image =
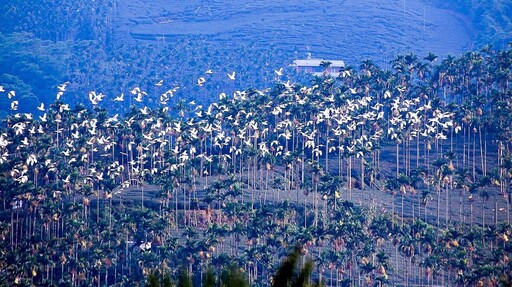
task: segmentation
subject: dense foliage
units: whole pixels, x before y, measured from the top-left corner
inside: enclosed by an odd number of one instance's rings
[[[476,45],[492,44],[498,47],[502,47],[512,40],[511,32],[512,26],[512,21],[510,11],[512,11],[512,5],[511,1],[501,0],[484,1],[476,0],[469,1],[465,0],[457,0],[453,1],[433,1],[436,5],[448,8],[464,15],[468,15],[471,21],[470,24],[474,26],[478,32],[476,36]]]
[[[273,50],[259,51],[249,46],[241,46],[230,49],[215,45],[203,46],[200,41],[191,41],[187,38],[178,40],[172,45],[149,44],[117,45],[110,51],[101,48],[99,41],[55,42],[37,39],[32,33],[16,33],[7,35],[0,34],[0,82],[7,89],[15,89],[19,96],[32,99],[21,103],[20,111],[33,112],[40,101],[46,104],[52,104],[57,83],[70,82],[67,88],[67,103],[84,102],[91,86],[107,95],[114,97],[136,85],[153,95],[164,92],[160,87],[153,85],[161,80],[167,85],[176,85],[181,87],[176,94],[181,98],[194,100],[198,103],[209,104],[214,100],[212,94],[260,86],[267,86],[276,80],[273,70],[288,65],[283,54]],[[103,106],[112,111],[123,113],[127,111],[132,101],[127,101],[116,105],[109,104]],[[208,76],[208,81],[201,86],[197,86],[197,78],[208,70],[213,70],[217,72]],[[237,71],[237,80],[228,83],[226,74]],[[9,110],[9,105],[0,105],[0,115],[5,115]],[[149,99],[148,105],[155,108],[157,102]]]
[[[4,0],[0,5],[0,11],[2,11],[2,25],[0,32],[8,34],[16,32],[32,32],[37,38],[46,40],[59,41],[68,41],[91,40],[99,39],[102,43],[106,42],[112,27],[112,18],[115,13],[116,1],[110,0],[98,0],[92,1],[76,0],[72,1],[54,0],[26,1],[12,0]]]
[[[0,83],[8,88],[17,90],[18,95],[32,99],[24,102],[20,109],[24,111],[35,111],[34,102],[51,103],[56,84],[69,81],[68,102],[82,102],[91,86],[112,97],[136,85],[149,92],[160,93],[152,84],[163,79],[167,84],[175,84],[181,87],[179,94],[205,104],[214,101],[210,95],[255,87],[268,86],[276,80],[272,70],[287,66],[295,55],[278,50],[273,47],[265,47],[265,51],[257,50],[250,42],[233,48],[209,42],[207,37],[196,36],[190,37],[185,36],[148,42],[113,41],[112,34],[116,26],[117,1],[109,0],[83,1],[79,0],[67,1],[29,1],[7,0],[0,3],[0,16],[2,20],[0,27]],[[470,16],[474,25],[480,32],[474,47],[493,42],[497,48],[502,48],[510,38],[509,2],[496,0],[492,1],[455,1],[436,3]],[[219,72],[205,84],[210,93],[203,93],[195,82],[201,73],[211,69]],[[236,70],[239,76],[235,83],[224,84],[225,77],[217,77]],[[129,103],[108,108],[123,113],[128,109]],[[0,104],[0,116],[5,115],[9,108]]]
[[[511,138],[512,105],[510,88],[512,51],[485,49],[435,63],[436,57],[431,54],[423,59],[411,54],[396,57],[391,71],[380,69],[368,60],[357,69],[346,66],[336,78],[327,75],[314,78],[309,86],[281,81],[267,90],[250,89],[211,95],[207,88],[199,92],[220,98],[209,106],[176,97],[179,86],[157,82],[149,93],[135,85],[122,96],[105,96],[98,91],[88,93],[90,107],[66,105],[68,82],[58,86],[54,103],[39,106],[36,113],[18,112],[24,100],[13,90],[2,87],[0,95],[11,111],[0,130],[0,180],[1,202],[0,281],[5,285],[133,285],[155,271],[174,274],[183,265],[192,274],[207,272],[207,266],[218,267],[233,263],[244,269],[251,284],[265,286],[271,282],[275,267],[297,241],[305,254],[317,261],[313,277],[330,286],[361,285],[383,285],[397,283],[432,285],[505,285],[512,279],[510,207],[512,167]],[[99,107],[130,101],[134,105],[123,115],[114,115]],[[198,76],[207,79],[209,72]]]
[[[512,140],[511,49],[495,50],[489,47],[439,61],[431,54],[422,59],[412,54],[398,56],[392,61],[392,70],[382,70],[370,61],[342,69],[338,78],[326,75],[303,82],[304,76],[285,68],[290,57],[274,50],[259,51],[250,46],[230,47],[212,45],[205,39],[163,39],[150,44],[122,45],[111,41],[117,1],[5,1],[0,2],[0,117],[4,120],[0,128],[0,286],[87,286],[155,284],[154,274],[169,274],[161,279],[163,285],[188,282],[185,274],[193,274],[193,282],[208,285],[213,278],[226,278],[224,266],[237,266],[247,277],[234,276],[234,287],[246,279],[253,287],[299,283],[306,278],[289,270],[287,280],[273,272],[292,246],[298,242],[303,256],[316,262],[299,262],[297,253],[287,258],[323,284],[334,286],[378,286],[401,284],[477,286],[509,286],[512,279],[510,207],[512,182]],[[469,15],[480,32],[476,43],[492,43],[501,48],[510,36],[510,3],[497,1],[451,1],[448,8]]]
[[[39,102],[49,104],[53,102],[54,92],[58,83],[69,82],[67,102],[83,102],[91,86],[110,96],[137,85],[149,92],[158,93],[162,92],[153,84],[163,79],[167,84],[179,85],[181,90],[176,93],[182,98],[193,98],[199,103],[210,103],[215,99],[203,92],[207,88],[210,92],[231,91],[258,86],[267,86],[275,80],[272,69],[289,65],[288,57],[270,47],[264,51],[257,50],[249,44],[230,47],[209,43],[205,37],[182,37],[161,42],[145,43],[112,42],[112,34],[118,1],[105,0],[91,1],[27,1],[9,0],[0,2],[0,8],[3,25],[0,25],[0,83],[7,89],[16,90],[18,95],[28,99],[20,104],[20,111],[34,112]],[[196,85],[197,76],[210,69],[217,71],[201,89]],[[111,105],[104,108],[122,113],[127,111],[131,102]],[[226,86],[224,79],[226,74],[236,70],[238,74],[237,80]],[[9,110],[9,105],[0,105],[0,116],[4,117]]]

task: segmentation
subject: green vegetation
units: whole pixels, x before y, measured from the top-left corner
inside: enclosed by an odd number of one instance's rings
[[[38,102],[50,102],[50,94],[53,101],[55,87],[56,83],[62,83],[67,79],[66,76],[69,66],[70,52],[69,43],[62,42],[56,43],[49,41],[40,40],[29,33],[15,33],[10,35],[0,35],[0,81],[5,89],[16,90],[19,95],[27,105],[19,108],[24,111],[34,111]],[[8,106],[2,98],[0,110],[8,111]]]
[[[511,20],[512,2],[505,0],[496,0],[488,1],[474,0],[470,1],[462,0],[456,1],[433,1],[434,5],[454,10],[463,15],[468,15],[471,21],[471,23],[478,32],[476,36],[476,47],[490,44],[503,49],[508,43],[512,41],[512,18]]]
[[[295,247],[280,265],[271,281],[272,287],[304,287],[311,286],[308,282],[310,279],[314,265],[313,261],[309,260],[305,263],[303,268],[299,271],[297,270],[301,256],[301,247]],[[206,277],[202,286],[207,287],[221,286],[224,287],[242,287],[249,286],[244,274],[235,266],[223,267],[219,279],[210,267],[206,273]],[[168,272],[159,281],[159,274],[153,272],[147,276],[148,287],[160,287],[158,286],[168,287],[173,286]],[[193,287],[192,280],[186,271],[182,270],[179,273],[178,283],[176,285],[179,287]],[[314,286],[320,286],[319,283]]]
[[[297,242],[305,256],[315,261],[312,279],[330,286],[411,284],[434,285],[506,285],[511,279],[511,220],[512,130],[511,80],[512,50],[483,49],[437,63],[433,53],[422,59],[412,54],[398,56],[393,62],[393,70],[383,70],[366,60],[358,68],[344,67],[338,77],[314,77],[308,86],[281,81],[267,90],[248,89],[224,96],[208,106],[173,97],[174,85],[164,84],[154,108],[148,106],[151,94],[136,86],[122,98],[90,93],[91,109],[66,104],[68,83],[56,87],[57,99],[36,114],[17,113],[24,100],[8,88],[0,94],[11,110],[0,129],[0,220],[0,279],[5,286],[20,285],[131,285],[144,283],[150,273],[168,274],[177,282],[179,266],[205,280],[209,268],[234,265],[244,270],[250,285],[268,286],[280,261]],[[97,104],[114,104],[120,101],[132,101],[131,110],[124,115],[111,115]],[[301,260],[299,269],[310,270],[311,265]],[[292,282],[306,282],[299,274]]]
[[[83,103],[92,87],[105,94],[113,96],[124,92],[136,85],[153,94],[164,92],[153,85],[161,80],[181,88],[175,94],[183,99],[195,100],[199,104],[211,103],[222,92],[231,92],[250,87],[270,85],[275,79],[272,69],[288,65],[287,57],[269,47],[264,51],[256,50],[248,44],[228,48],[224,46],[212,44],[206,45],[207,38],[182,36],[178,39],[168,39],[174,44],[152,43],[113,43],[111,38],[113,19],[116,12],[116,1],[107,0],[87,1],[29,1],[7,0],[0,3],[3,25],[0,25],[0,84],[7,89],[16,90],[19,96],[27,98],[19,108],[24,112],[35,112],[39,103],[51,104],[55,96],[55,88],[59,83],[69,82],[66,103]],[[196,78],[209,68],[216,71],[202,87],[197,86]],[[103,107],[109,110],[122,113],[129,111],[129,101]],[[226,73],[238,72],[237,80],[229,84],[225,84]],[[0,117],[9,113],[9,106],[0,100]],[[152,107],[156,106],[157,100],[150,100],[147,104]]]
[[[62,1],[42,1],[40,6],[3,0],[6,16],[0,37],[0,141],[0,286],[171,286],[212,285],[251,286],[300,286],[313,281],[326,286],[386,286],[390,285],[463,286],[509,286],[512,279],[511,203],[512,191],[512,49],[493,50],[489,47],[439,61],[432,53],[423,58],[413,54],[399,55],[392,62],[392,70],[383,70],[369,60],[342,69],[339,76],[313,77],[304,82],[288,81],[299,76],[288,70],[280,77],[273,69],[284,65],[281,54],[256,52],[248,46],[231,50],[224,47],[205,48],[181,38],[173,46],[141,45],[114,47],[108,40],[108,21],[91,28],[78,19],[104,20],[116,3],[98,12],[90,8],[93,2],[81,1],[82,10]],[[509,20],[501,15],[492,27],[490,17],[482,17],[482,25],[496,30]],[[490,7],[505,16],[508,3]],[[57,9],[46,17],[40,12],[55,4]],[[73,106],[83,95],[88,95],[89,102]],[[73,15],[73,19],[59,19],[59,15]],[[62,22],[54,32],[47,28]],[[293,254],[287,253],[298,244]]]
[[[61,41],[98,40],[102,43],[106,43],[111,30],[112,18],[116,8],[116,1],[110,0],[97,0],[93,1],[79,0],[68,1],[58,0],[25,1],[13,0],[5,0],[0,3],[0,9],[3,23],[0,29],[0,32],[7,34],[18,32],[32,32],[38,39],[49,40],[56,42]]]
[[[310,260],[306,261],[304,265],[300,271],[297,270],[299,264],[301,249],[302,247],[299,246],[294,248],[293,252],[290,253],[278,269],[275,275],[272,280],[272,287],[303,287],[310,286],[308,282],[315,264]],[[319,284],[315,285],[319,287]]]
[[[207,49],[196,42],[185,38],[178,40],[171,46],[136,44],[129,46],[117,46],[110,50],[102,49],[98,41],[83,40],[76,42],[53,42],[36,38],[30,33],[0,34],[0,83],[7,89],[17,90],[18,95],[32,99],[20,107],[20,111],[36,111],[36,106],[42,102],[46,104],[52,103],[55,96],[55,89],[58,83],[69,82],[66,102],[84,102],[92,87],[106,95],[112,96],[126,93],[136,85],[153,95],[165,92],[154,84],[162,80],[167,84],[181,87],[174,95],[182,99],[194,100],[199,104],[209,104],[222,92],[230,93],[236,90],[257,86],[266,86],[275,81],[275,75],[268,63],[273,63],[277,66],[287,66],[281,53],[269,50],[265,52],[257,51],[249,46],[242,46],[231,49],[212,45]],[[116,105],[112,104],[102,106],[113,112],[125,113],[129,110],[130,100]],[[197,78],[210,69],[215,71],[201,87],[197,85]],[[238,71],[237,80],[226,84],[227,74],[233,71]],[[148,98],[146,104],[152,107],[157,106],[158,100]],[[0,105],[0,113],[4,114],[9,112],[9,105]]]
[[[161,80],[182,87],[177,93],[181,98],[193,99],[200,104],[208,104],[215,100],[221,92],[230,93],[252,87],[269,86],[277,80],[273,70],[288,66],[293,55],[267,46],[265,52],[253,47],[249,42],[236,47],[230,47],[209,43],[208,38],[198,36],[190,37],[186,36],[166,39],[173,44],[159,42],[126,44],[112,41],[113,26],[117,9],[116,1],[108,0],[86,1],[29,1],[7,0],[0,3],[3,24],[0,28],[0,83],[10,89],[16,90],[20,96],[30,98],[20,109],[24,111],[35,111],[36,102],[52,103],[56,85],[69,81],[67,102],[83,102],[92,88],[110,96],[126,92],[136,85],[153,94],[163,93],[153,85]],[[504,48],[511,36],[509,13],[512,9],[508,1],[491,1],[455,2],[439,3],[466,15],[470,15],[476,28],[480,31],[475,47],[492,44],[497,48]],[[196,79],[205,71],[210,69],[216,70],[203,87],[196,86]],[[103,107],[123,114],[129,109],[129,103],[122,105],[112,105]],[[239,77],[233,83],[225,84],[226,74],[236,70]],[[0,115],[8,114],[8,108],[0,104]],[[288,78],[297,81],[297,76],[287,71]]]

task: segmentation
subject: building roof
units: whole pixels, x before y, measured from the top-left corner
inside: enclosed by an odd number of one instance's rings
[[[294,60],[291,66],[306,67],[314,67],[319,66],[323,62],[329,62],[331,63],[331,67],[343,67],[345,66],[344,61],[340,60],[334,60],[314,59],[297,59],[299,60]]]

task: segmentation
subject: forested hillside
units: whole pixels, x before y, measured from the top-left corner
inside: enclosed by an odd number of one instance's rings
[[[372,59],[379,67],[390,68],[390,62],[398,54],[413,52],[421,56],[433,52],[443,58],[447,55],[460,55],[469,49],[478,50],[490,41],[497,44],[495,48],[505,48],[508,34],[507,3],[485,6],[430,6],[419,1],[376,1],[370,10],[363,3],[348,1],[330,4],[322,0],[286,9],[287,4],[278,1],[267,7],[262,3],[247,5],[237,2],[229,6],[214,2],[204,6],[198,0],[175,6],[157,2],[158,9],[137,0],[119,2],[110,0],[98,1],[29,1],[7,0],[0,3],[2,22],[0,29],[0,75],[3,85],[18,90],[18,95],[44,102],[51,101],[53,89],[60,83],[70,81],[69,90],[76,101],[85,103],[90,89],[110,95],[129,91],[135,83],[149,90],[155,81],[163,80],[181,85],[181,96],[186,97],[197,93],[196,79],[201,72],[212,69],[220,72],[209,81],[209,89],[216,94],[232,87],[231,91],[250,87],[267,86],[275,81],[273,70],[288,66],[294,58],[304,58],[308,49],[316,57],[346,60],[347,64],[357,66],[361,60]],[[236,70],[240,79],[228,87],[222,87],[223,75]],[[199,101],[212,102],[212,95],[201,95]],[[289,71],[287,75],[295,82],[296,77]],[[267,11],[282,11],[278,16]],[[126,111],[127,106],[119,107],[119,111]],[[21,109],[34,110],[33,105]],[[473,15],[467,20],[464,15]],[[477,33],[477,40],[472,40]]]
[[[508,42],[512,41],[512,32],[511,34],[512,21],[511,17],[512,5],[511,1],[501,0],[484,1],[474,0],[470,1],[458,0],[453,1],[432,1],[438,6],[447,8],[469,16],[470,21],[474,27],[476,32],[475,46],[491,44],[499,48],[504,48]]]
[[[2,87],[1,98],[11,110],[0,131],[1,209],[1,281],[7,285],[54,285],[62,283],[78,286],[117,284],[132,286],[153,272],[173,274],[184,267],[200,281],[207,267],[240,266],[253,286],[267,286],[279,261],[296,243],[317,265],[312,277],[331,286],[362,286],[400,284],[479,286],[506,286],[511,280],[511,156],[511,80],[512,50],[485,49],[437,62],[433,53],[422,59],[410,54],[395,58],[392,70],[382,70],[367,60],[358,67],[342,69],[339,77],[315,77],[308,86],[279,81],[268,88],[240,90],[233,93],[220,93],[216,102],[203,106],[192,100],[173,100],[179,87],[161,81],[153,85],[163,90],[155,95],[136,86],[126,94],[107,96],[92,91],[89,95],[90,108],[66,103],[68,82],[56,87],[54,103],[39,106],[37,114],[17,112],[23,101],[14,91]],[[128,113],[111,115],[103,107],[133,101]],[[225,79],[228,84],[236,79],[236,73]],[[214,71],[206,71],[200,78],[206,78]]]
[[[273,19],[278,22],[291,15],[315,12],[322,3],[335,10],[336,2],[312,1],[301,8],[293,7],[274,17],[254,18],[263,3],[235,3],[227,8],[215,2],[192,1],[175,5],[173,14],[163,8],[149,12],[137,1],[29,1],[1,1],[0,56],[0,286],[141,286],[153,284],[161,276],[169,286],[190,274],[195,285],[206,285],[230,272],[253,286],[271,286],[281,279],[275,272],[286,255],[295,256],[294,264],[311,274],[311,281],[330,286],[510,286],[512,280],[512,205],[512,46],[480,45],[480,41],[506,41],[506,37],[479,34],[503,28],[508,21],[505,2],[490,6],[471,2],[442,8],[456,17],[470,9],[471,20],[483,16],[475,48],[452,56],[406,51],[389,57],[350,62],[335,77],[327,72],[331,62],[321,62],[325,72],[316,77],[298,72],[288,66],[295,53],[274,41],[284,34],[267,34],[263,49],[246,32],[235,37],[243,42],[230,46],[232,35],[169,34],[155,39],[153,26],[202,20],[215,22],[226,8],[236,20],[249,14],[253,28]],[[384,25],[400,14],[402,21],[421,18],[418,3],[400,7],[401,1],[391,1],[389,13],[379,25]],[[424,34],[414,34],[405,41],[404,26],[389,28],[400,34],[395,44],[413,43]],[[120,17],[141,12],[133,22],[123,24]],[[339,5],[360,9],[360,3],[346,0]],[[285,1],[272,1],[271,8],[283,7]],[[133,33],[132,28],[150,29],[148,33]],[[320,27],[337,27],[332,21]],[[443,48],[445,38],[434,46]],[[320,9],[325,17],[332,10]]]

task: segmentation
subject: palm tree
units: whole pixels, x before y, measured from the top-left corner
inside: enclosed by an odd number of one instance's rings
[[[500,167],[504,170],[501,170],[503,184],[501,189],[502,195],[506,197],[507,222],[509,225],[510,223],[510,205],[512,198],[511,184],[512,180],[511,181],[512,175],[512,158],[511,156],[507,156],[502,160],[502,164]]]
[[[392,199],[391,204],[392,204],[391,209],[391,214],[392,218],[391,221],[394,222],[395,210],[395,196],[397,192],[400,188],[400,184],[397,178],[388,178],[390,179],[386,180],[385,187],[392,195]]]
[[[305,286],[309,286],[307,283],[312,272],[313,268],[313,263],[311,260],[307,261],[302,269],[297,273],[296,269],[300,258],[300,247],[295,247],[294,249],[287,257],[283,262],[273,278],[272,283],[272,287],[283,286],[295,286],[300,287]]]

